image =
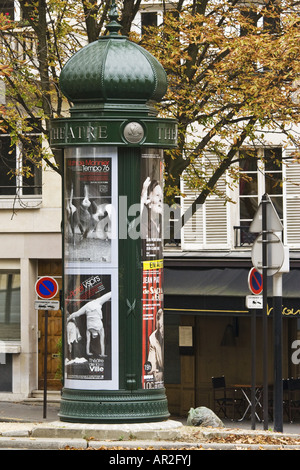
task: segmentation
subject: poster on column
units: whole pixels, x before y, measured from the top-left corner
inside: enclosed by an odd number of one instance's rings
[[[65,149],[64,228],[64,297],[65,319],[65,386],[77,389],[118,389],[118,248],[117,227],[118,197],[117,168],[117,148],[96,147],[78,147]]]
[[[143,357],[142,386],[146,389],[160,388],[164,387],[164,339],[163,316],[163,262],[162,258],[163,226],[162,222],[163,202],[163,168],[162,151],[158,149],[149,149],[142,154],[141,167],[142,178],[141,197],[141,225],[142,259],[142,287],[143,291],[142,304],[142,343]]]
[[[65,302],[66,326],[65,331],[66,335],[65,384],[71,388],[81,388],[81,383],[85,389],[92,389],[113,388],[114,373],[117,369],[116,359],[117,355],[117,335],[112,334],[116,327],[115,323],[116,315],[113,315],[116,297],[114,293],[112,276],[108,274],[70,274],[65,277],[66,281]]]
[[[65,168],[65,239],[64,255],[66,264],[71,265],[77,262],[88,263],[92,262],[109,264],[114,263],[113,255],[115,251],[112,245],[116,240],[116,219],[115,215],[116,203],[113,198],[112,186],[116,177],[116,151],[112,149],[106,149],[93,147],[66,149]]]

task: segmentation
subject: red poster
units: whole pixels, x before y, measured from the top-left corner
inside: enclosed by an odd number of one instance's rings
[[[142,385],[144,389],[160,388],[164,387],[163,375],[164,365],[164,348],[163,309],[163,276],[162,243],[163,179],[162,151],[158,150],[153,150],[149,149],[146,153],[142,154],[142,158],[141,219],[142,257],[143,261],[142,278],[143,295],[142,300],[142,335],[143,353],[142,362],[143,366],[142,377]]]
[[[163,387],[163,376],[164,354],[163,341],[164,337],[163,322],[163,291],[162,287],[163,275],[163,263],[161,259],[153,262],[144,262],[143,265],[143,343],[143,363],[144,367],[143,376],[143,388],[158,388]]]

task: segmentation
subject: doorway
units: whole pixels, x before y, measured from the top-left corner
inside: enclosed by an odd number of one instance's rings
[[[61,309],[56,311],[48,311],[47,344],[47,390],[60,390],[62,386],[62,378],[61,374],[62,370],[61,364],[62,356],[62,312]],[[45,362],[45,339],[46,335],[45,326],[45,315],[46,311],[38,309],[38,387],[40,391],[44,388]],[[38,276],[50,276],[55,278],[61,292],[62,286],[62,264],[60,260],[39,260],[38,265]],[[50,300],[60,300],[59,295]]]

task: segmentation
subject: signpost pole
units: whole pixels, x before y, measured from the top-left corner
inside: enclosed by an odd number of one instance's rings
[[[275,431],[282,431],[282,400],[283,396],[282,385],[282,291],[282,272],[288,272],[288,254],[279,238],[274,232],[282,232],[283,227],[279,217],[268,195],[264,194],[260,205],[250,226],[249,231],[253,233],[261,232],[254,243],[252,250],[252,261],[255,267],[261,266],[263,289],[263,413],[264,429],[268,430],[268,336],[267,287],[267,276],[273,276],[273,299],[274,319],[273,323],[274,331],[274,405]],[[263,246],[260,250],[260,242]]]
[[[283,432],[283,397],[282,374],[282,273],[278,273],[273,276],[273,316],[274,338],[274,431],[279,432]]]
[[[47,416],[47,365],[48,345],[48,310],[45,310],[45,336],[44,357],[44,387],[43,408],[43,418],[45,419]]]
[[[255,425],[256,421],[255,416],[255,408],[256,402],[255,404],[256,376],[256,309],[252,309],[251,322],[251,345],[252,353],[251,376],[251,429],[255,431]]]
[[[47,366],[48,344],[48,310],[59,309],[59,302],[50,300],[57,295],[58,291],[58,284],[56,280],[52,277],[48,276],[43,276],[38,279],[35,285],[35,291],[38,297],[44,300],[39,300],[35,302],[35,308],[38,310],[45,310],[45,329],[44,362],[44,382],[43,405],[43,418],[46,418],[47,414]]]
[[[251,429],[255,431],[255,426],[256,392],[256,320],[257,310],[260,300],[259,294],[263,291],[262,274],[253,267],[249,272],[248,281],[248,285],[251,291],[254,295],[254,299],[255,303],[248,300],[248,309],[252,308],[251,321],[251,375]]]
[[[268,430],[268,335],[267,310],[267,262],[268,264],[267,255],[267,207],[268,201],[267,196],[265,193],[262,197],[262,264],[263,286],[263,412],[264,430]]]

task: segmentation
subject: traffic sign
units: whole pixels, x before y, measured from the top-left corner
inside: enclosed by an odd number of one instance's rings
[[[271,276],[277,273],[283,265],[284,259],[285,254],[283,245],[281,241],[277,235],[271,232],[267,234],[267,261],[266,259],[267,267],[267,275]],[[263,263],[262,262],[262,233],[256,239],[253,245],[251,254],[252,258],[252,262],[255,268],[262,274]]]
[[[249,288],[253,294],[259,294],[262,292],[263,288],[263,279],[261,274],[257,269],[253,267],[249,272],[248,279],[248,284]]]
[[[263,307],[263,296],[259,295],[250,295],[246,296],[246,305],[248,309],[262,309]]]
[[[37,300],[39,301],[35,301],[35,309],[38,310],[47,310],[56,311],[60,309],[60,302],[51,300],[50,301],[44,300]]]
[[[36,293],[40,298],[45,299],[50,299],[54,297],[58,292],[58,286],[57,282],[54,278],[47,276],[43,277],[42,277],[36,282],[35,287]]]
[[[280,232],[284,229],[283,228],[281,221],[275,208],[269,196],[266,202],[266,217],[267,231]],[[263,217],[262,212],[262,202],[261,202],[255,215],[250,225],[249,230],[250,233],[259,233],[263,231],[262,225],[262,221]]]

